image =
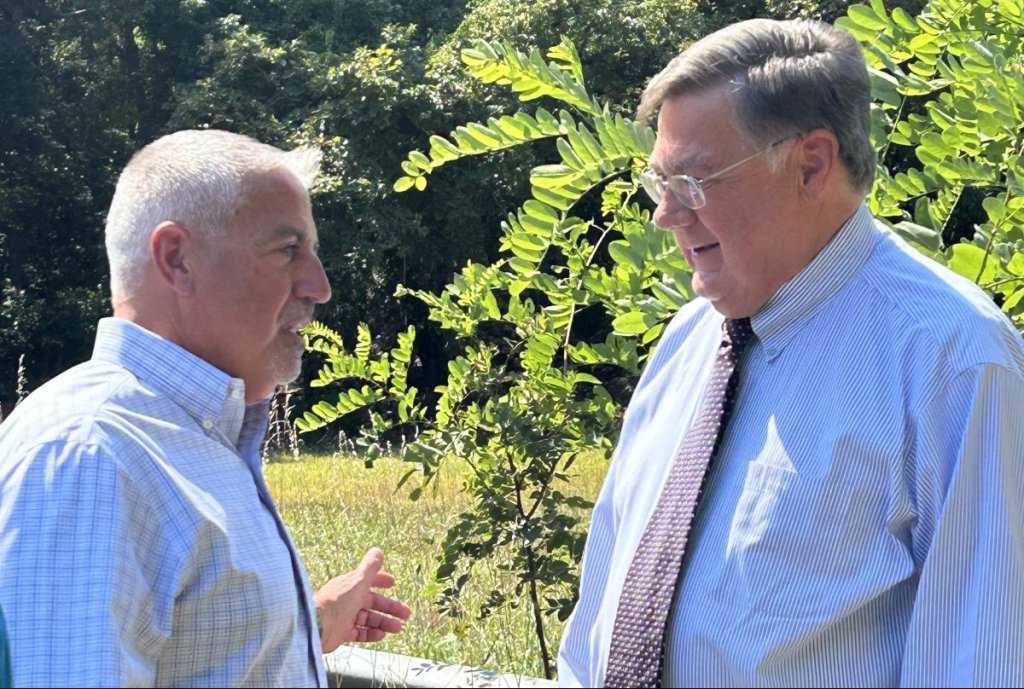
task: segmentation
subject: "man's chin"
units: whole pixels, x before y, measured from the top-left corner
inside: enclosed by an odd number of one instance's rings
[[[285,386],[294,383],[299,377],[302,369],[298,367],[293,371],[283,372],[275,377],[276,383],[279,386]]]
[[[296,381],[299,377],[301,373],[301,366],[302,360],[301,353],[294,355],[284,355],[277,357],[273,363],[272,374],[272,378],[278,386],[288,385]]]
[[[714,303],[719,300],[720,295],[716,289],[714,284],[708,284],[699,273],[694,273],[691,284],[693,290],[696,295]]]

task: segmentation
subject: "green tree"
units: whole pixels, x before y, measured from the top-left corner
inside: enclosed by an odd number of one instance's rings
[[[626,108],[637,99],[646,81],[687,44],[709,30],[703,12],[698,11],[694,0],[537,0],[484,0],[474,4],[459,27],[449,35],[434,57],[435,67],[451,72],[461,69],[461,51],[479,40],[497,40],[526,53],[534,46],[555,45],[565,37],[576,46],[593,94],[615,108]],[[459,78],[455,82],[465,89],[474,89],[473,83]],[[514,100],[496,99],[496,103],[509,106]],[[494,95],[492,89],[478,91]]]

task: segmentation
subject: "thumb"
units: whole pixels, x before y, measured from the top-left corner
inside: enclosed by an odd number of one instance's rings
[[[372,577],[382,569],[384,560],[384,553],[379,547],[372,547],[367,552],[357,568],[362,577]]]

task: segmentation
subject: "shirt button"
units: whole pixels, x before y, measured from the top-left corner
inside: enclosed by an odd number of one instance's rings
[[[202,425],[205,429],[209,430],[212,429],[214,425],[212,421],[209,419],[205,419],[202,421]]]

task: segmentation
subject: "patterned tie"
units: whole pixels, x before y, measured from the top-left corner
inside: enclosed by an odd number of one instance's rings
[[[722,340],[699,413],[682,444],[653,513],[642,536],[625,579],[614,625],[605,680],[605,687],[660,687],[664,662],[664,645],[666,626],[683,559],[688,534],[707,469],[718,448],[733,408],[738,380],[737,362],[754,335],[749,318],[724,321]]]

